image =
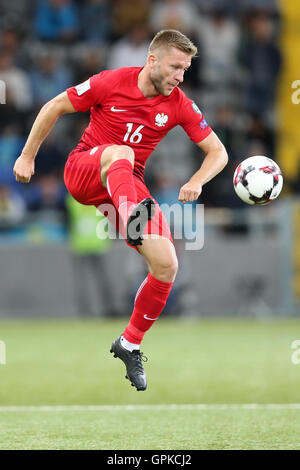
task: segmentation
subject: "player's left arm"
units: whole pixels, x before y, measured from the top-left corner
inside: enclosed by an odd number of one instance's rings
[[[205,152],[205,157],[199,170],[192,176],[188,182],[181,187],[179,194],[178,200],[184,203],[187,202],[191,202],[197,200],[201,193],[203,185],[215,177],[226,165],[228,161],[228,156],[224,146],[215,133],[212,131],[207,137],[197,144],[196,145]]]

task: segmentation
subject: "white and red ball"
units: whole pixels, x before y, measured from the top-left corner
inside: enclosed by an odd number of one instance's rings
[[[235,170],[233,178],[233,183],[236,194],[246,203],[252,205],[264,205],[269,203],[278,197],[282,189],[283,183],[283,177],[279,166],[271,159],[265,156],[253,156],[242,161]]]

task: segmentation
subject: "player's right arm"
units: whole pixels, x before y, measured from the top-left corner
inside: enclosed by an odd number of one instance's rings
[[[20,156],[16,160],[13,171],[17,181],[25,183],[29,183],[31,178],[34,173],[34,161],[40,146],[53,127],[57,119],[62,115],[68,113],[72,113],[76,111],[70,100],[66,91],[65,91],[46,103],[41,109],[35,120],[25,145]]]

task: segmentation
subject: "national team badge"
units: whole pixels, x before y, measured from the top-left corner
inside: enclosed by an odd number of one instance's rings
[[[167,115],[163,113],[158,113],[155,118],[155,124],[160,127],[161,127],[165,126],[168,120],[168,115]]]
[[[196,104],[194,103],[196,102],[192,102],[192,107],[195,112],[199,114],[202,114],[200,110]]]

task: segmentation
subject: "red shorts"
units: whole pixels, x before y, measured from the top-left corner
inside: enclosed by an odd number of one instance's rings
[[[80,203],[86,205],[93,205],[106,215],[119,233],[121,225],[117,211],[113,211],[115,217],[110,217],[111,211],[106,212],[108,206],[113,206],[113,202],[106,188],[102,185],[101,178],[101,156],[104,149],[114,144],[104,144],[89,150],[80,150],[76,149],[71,152],[65,165],[64,176],[65,185],[72,196]],[[153,218],[145,227],[144,234],[155,235],[167,238],[173,242],[169,226],[157,202],[151,195],[144,182],[140,177],[134,175],[134,179],[137,196],[137,202],[150,197],[155,201],[155,212]]]

